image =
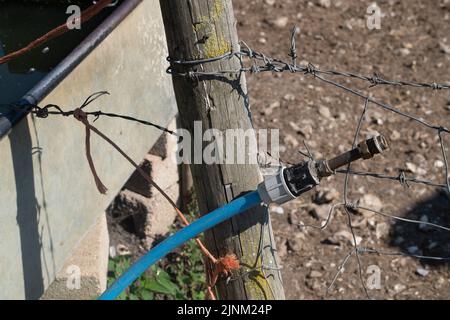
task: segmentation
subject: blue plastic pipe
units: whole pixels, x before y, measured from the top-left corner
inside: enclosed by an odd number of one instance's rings
[[[254,191],[236,199],[223,207],[219,208],[204,216],[194,222],[171,236],[159,244],[138,260],[103,293],[98,300],[112,300],[116,298],[143,273],[150,267],[173,250],[191,239],[238,214],[246,211],[251,208],[255,207],[261,203],[261,199],[257,191]]]

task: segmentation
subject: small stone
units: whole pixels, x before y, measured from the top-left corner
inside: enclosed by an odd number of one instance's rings
[[[383,115],[381,113],[374,111],[372,113],[371,111],[370,119],[373,124],[382,125],[383,125],[384,121],[383,120]]]
[[[131,253],[129,249],[125,245],[119,244],[118,246],[117,244],[116,251],[117,255],[122,256],[126,256],[131,255]]]
[[[278,101],[274,101],[276,102],[272,102],[263,112],[263,114],[267,115],[271,115],[275,109],[280,107],[281,105],[282,104]]]
[[[314,131],[312,126],[309,124],[305,124],[307,125],[302,125],[302,129],[301,131],[305,137],[306,139],[310,140],[309,142],[309,146],[313,148],[314,148],[317,146],[315,141],[311,141],[310,139]]]
[[[367,225],[369,221],[365,217],[361,217],[363,218],[358,219],[352,223],[352,226],[355,228],[365,228]]]
[[[305,283],[306,285],[309,289],[317,292],[322,290],[323,288],[323,286],[320,282],[316,280],[308,279]]]
[[[408,49],[412,49],[413,48],[413,44],[411,43],[403,43],[403,47]]]
[[[313,259],[308,261],[307,261],[304,266],[305,267],[307,268],[311,268],[315,262],[315,260]]]
[[[338,119],[341,121],[345,121],[347,120],[347,116],[346,113],[342,112],[340,114],[339,112]]]
[[[417,172],[417,166],[415,164],[408,162],[406,163],[406,167],[410,172],[415,173]]]
[[[265,3],[270,6],[273,6],[276,2],[276,0],[265,0]]]
[[[322,106],[320,106],[319,109],[319,114],[326,118],[331,118],[331,116],[332,116],[330,111],[328,107]]]
[[[318,220],[324,220],[328,219],[330,208],[329,210],[328,206],[311,205],[309,211],[310,215],[314,218]]]
[[[396,141],[396,140],[400,139],[401,135],[398,131],[394,130],[393,130],[390,136],[390,138],[392,141]]]
[[[329,8],[331,5],[331,0],[319,0],[318,3],[319,6],[325,8]]]
[[[442,52],[448,55],[450,55],[450,45],[447,44],[443,42],[440,42],[439,45]]]
[[[370,214],[372,215],[367,218],[367,222],[371,230],[374,230],[376,227],[376,221],[373,216],[375,215],[369,212],[369,214]]]
[[[284,139],[285,143],[290,145],[295,148],[299,146],[299,144],[298,140],[291,135],[289,134],[287,134]]]
[[[321,241],[322,244],[331,245],[340,246],[341,243],[340,242],[336,237],[332,236],[327,238],[326,239]]]
[[[342,240],[346,240],[350,245],[354,245],[354,241],[352,233],[346,230],[342,230],[335,233],[333,237],[335,237],[338,239]],[[356,245],[358,245],[362,242],[362,238],[358,236],[355,236],[356,240]]]
[[[406,286],[402,284],[397,284],[395,285],[394,286],[395,293],[396,292],[398,293],[405,290],[406,288]]]
[[[299,134],[305,134],[302,131],[301,127],[296,123],[291,121],[290,123],[289,121],[289,124],[294,131]]]
[[[285,214],[284,213],[284,209],[282,207],[278,206],[274,206],[272,207],[271,208],[271,212],[281,215]]]
[[[414,162],[419,163],[423,163],[427,161],[427,158],[423,155],[419,153],[416,153],[414,156]]]
[[[400,266],[404,268],[405,267],[409,265],[409,262],[407,258],[404,257],[400,259]]]
[[[116,249],[116,247],[114,246],[110,246],[109,249],[109,254],[110,258],[115,258],[117,254]]]
[[[286,101],[294,101],[295,99],[295,95],[291,94],[287,94],[282,98]]]
[[[287,243],[288,245],[288,250],[295,252],[297,252],[302,251],[303,247],[303,242],[301,239],[293,238],[294,239],[289,239]]]
[[[377,211],[380,211],[383,207],[383,205],[381,201],[377,196],[370,194],[365,194],[359,201],[358,205],[361,207]],[[368,212],[368,215],[372,215],[372,213]]]
[[[287,17],[280,17],[278,18],[270,21],[269,24],[277,28],[282,29],[286,27],[289,22],[289,18]]]
[[[300,224],[300,220],[296,211],[290,211],[288,215],[288,223],[292,225],[298,225]]]
[[[376,238],[379,239],[386,237],[389,233],[389,227],[387,223],[378,223],[376,226]]]
[[[396,51],[396,52],[402,56],[408,56],[410,54],[410,50],[406,48],[401,48]]]
[[[427,270],[423,268],[417,268],[416,271],[417,274],[423,277],[425,277],[429,274],[429,270]]]
[[[50,50],[50,48],[48,47],[44,47],[46,48],[43,48],[41,52],[44,54],[47,54]]]
[[[437,168],[443,168],[445,166],[444,162],[440,160],[436,160],[434,163],[434,166]]]
[[[428,249],[431,250],[437,247],[439,244],[438,242],[432,242],[428,245]]]
[[[313,270],[308,274],[308,278],[321,278],[323,276],[321,272],[314,270]]]
[[[408,162],[404,165],[406,165],[407,170],[415,174],[420,175],[422,176],[426,174],[426,170],[417,166],[413,163]]]
[[[421,254],[421,250],[416,246],[411,246],[407,248],[407,251],[411,254],[415,255],[419,255]]]
[[[320,188],[315,194],[313,199],[314,203],[321,205],[330,203],[339,198],[340,194],[339,193],[336,189],[332,188]]]
[[[431,227],[426,224],[420,224],[419,227],[419,229],[423,231],[427,231],[430,230]],[[420,217],[420,221],[422,222],[429,223],[429,219],[427,215],[423,215]]]
[[[282,104],[278,101],[275,101],[273,102],[269,105],[270,110],[271,109],[279,108],[281,105]]]
[[[309,65],[309,61],[305,60],[301,60],[298,65],[303,67],[307,67]]]
[[[259,38],[258,41],[260,44],[266,44],[267,42],[268,41],[264,38]]]

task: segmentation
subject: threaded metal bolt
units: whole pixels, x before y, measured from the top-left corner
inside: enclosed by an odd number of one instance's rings
[[[369,159],[373,157],[377,154],[379,154],[389,149],[389,145],[387,140],[383,135],[378,135],[359,143],[357,147],[336,157],[329,160],[322,160],[317,163],[317,168],[318,174],[320,178],[327,177],[333,174],[335,170],[352,162],[361,159]]]

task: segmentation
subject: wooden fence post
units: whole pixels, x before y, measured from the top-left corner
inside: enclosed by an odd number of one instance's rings
[[[241,264],[240,274],[234,274],[228,282],[223,280],[217,283],[217,291],[220,299],[284,299],[284,293],[280,271],[278,267],[275,246],[267,207],[261,206],[222,224],[205,234],[205,243],[217,258],[230,253],[236,254]],[[194,60],[218,57],[231,51],[239,51],[239,47],[234,14],[231,0],[160,0],[170,58],[178,60]],[[194,136],[194,121],[201,121],[203,131],[214,128],[223,131],[227,129],[241,129],[246,130],[252,128],[246,91],[245,74],[240,78],[234,75],[192,78],[174,75],[173,82],[182,125]],[[255,190],[262,177],[257,164],[218,164],[206,165],[202,160],[202,164],[192,164],[191,168],[196,192],[202,214],[212,211],[244,193]],[[201,71],[236,70],[241,67],[238,57],[193,66],[173,65],[174,72]],[[248,139],[244,142],[248,147]],[[235,147],[242,148],[235,143]]]

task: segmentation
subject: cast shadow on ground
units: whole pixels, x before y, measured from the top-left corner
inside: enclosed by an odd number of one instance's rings
[[[401,253],[450,258],[450,231],[445,230],[428,226],[399,221],[395,221],[391,230],[390,245],[400,248]],[[450,197],[444,190],[438,192],[427,200],[419,203],[404,215],[401,217],[414,220],[426,221],[446,227],[450,227]],[[449,264],[449,261],[421,259],[421,263],[425,265],[434,266]]]

